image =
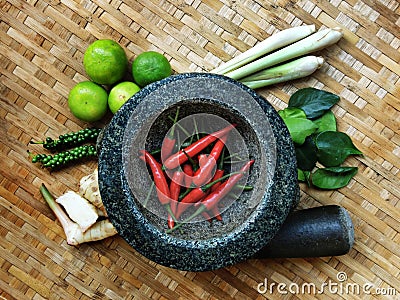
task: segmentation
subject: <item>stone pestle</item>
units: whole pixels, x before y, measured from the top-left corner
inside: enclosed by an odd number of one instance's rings
[[[353,224],[347,210],[340,206],[336,205],[326,205],[312,208],[294,211],[288,216],[283,225],[271,241],[258,252],[255,254],[254,258],[304,258],[313,257],[336,256],[343,255],[349,252],[353,245],[354,241],[354,231]]]

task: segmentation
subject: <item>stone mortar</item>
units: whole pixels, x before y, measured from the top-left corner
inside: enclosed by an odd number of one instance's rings
[[[299,188],[297,180],[296,161],[293,145],[288,130],[274,108],[262,97],[239,82],[220,75],[200,73],[186,73],[172,76],[146,87],[132,97],[117,113],[101,135],[98,143],[99,159],[99,183],[101,195],[110,219],[122,237],[135,249],[143,255],[160,264],[177,269],[191,271],[202,271],[211,270],[234,264],[251,257],[271,240],[282,225],[288,214],[299,202]],[[166,219],[144,208],[136,197],[135,188],[149,187],[146,176],[133,176],[137,170],[129,166],[135,163],[136,146],[145,143],[146,149],[158,148],[168,129],[168,117],[178,104],[181,108],[180,117],[198,113],[214,114],[236,124],[238,131],[245,141],[250,156],[256,161],[251,170],[248,182],[258,188],[250,193],[244,192],[223,214],[224,222],[214,222],[210,225],[208,221],[203,221],[187,224],[180,230],[167,234]],[[264,171],[267,167],[274,172]]]

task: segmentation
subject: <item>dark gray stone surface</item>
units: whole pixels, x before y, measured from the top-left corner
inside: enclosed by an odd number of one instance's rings
[[[299,210],[290,213],[283,225],[275,236],[266,246],[256,253],[255,258],[298,258],[332,256],[337,256],[347,254],[354,244],[354,227],[348,211],[342,207],[335,205],[328,205]]]
[[[188,73],[173,76],[148,86],[132,97],[118,112],[105,129],[98,144],[99,156],[99,183],[101,195],[110,219],[122,237],[136,250],[148,258],[162,265],[187,271],[202,271],[215,269],[234,264],[251,257],[271,240],[282,225],[288,214],[299,202],[299,187],[297,182],[296,161],[292,141],[286,127],[274,109],[267,101],[252,90],[237,82],[223,76],[203,73]],[[142,178],[132,177],[130,173],[133,168],[126,165],[135,164],[133,145],[140,145],[142,137],[148,148],[157,146],[167,130],[164,118],[171,107],[178,104],[184,108],[182,114],[188,115],[201,112],[214,113],[232,122],[239,123],[237,129],[246,142],[250,156],[256,160],[247,180],[256,187],[251,193],[243,193],[223,214],[224,222],[215,222],[201,221],[184,225],[181,230],[166,234],[166,220],[157,214],[142,207],[140,199],[135,199],[135,188],[143,186],[146,181]],[[150,131],[149,135],[142,134]]]

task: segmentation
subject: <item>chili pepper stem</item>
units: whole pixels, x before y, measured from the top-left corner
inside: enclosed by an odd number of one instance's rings
[[[204,206],[202,206],[196,210],[193,214],[186,219],[179,223],[174,226],[174,227],[167,230],[166,233],[170,233],[177,229],[181,227],[185,224],[189,222],[196,217],[206,211],[206,207]]]
[[[237,172],[232,172],[221,177],[215,180],[214,181],[202,186],[201,188],[204,190],[208,190],[210,188],[215,184],[222,181],[231,176],[237,174],[244,173],[240,171],[235,171]]]
[[[28,150],[27,151],[29,158],[33,159],[33,158],[35,155],[31,152]]]
[[[193,119],[194,129],[194,134],[193,132],[189,141],[189,144],[192,144],[194,140],[194,139],[196,135],[196,140],[199,140],[199,135],[196,119]]]
[[[234,160],[230,161],[227,161],[224,163],[229,164],[242,163],[246,160],[239,160],[233,161]]]
[[[179,200],[182,200],[186,195],[190,193],[190,191],[194,188],[190,187],[186,189],[184,193],[183,193],[179,196]]]
[[[172,211],[170,205],[171,204],[166,204],[165,207],[167,211],[175,222],[179,222],[178,221],[175,216],[175,215]]]
[[[238,196],[237,194],[233,192],[229,192],[228,195],[235,199],[238,199],[239,198],[239,194]]]
[[[174,135],[175,126],[177,122],[179,114],[180,107],[178,105],[176,112],[174,120],[173,118],[173,123],[170,133],[170,137],[173,137]]]
[[[161,152],[161,148],[158,148],[150,152],[151,155],[155,155]]]
[[[243,159],[239,156],[239,153],[232,153],[234,154],[224,157],[224,161],[226,161],[235,157],[239,159],[240,160],[245,160]]]
[[[176,123],[175,125],[179,127],[185,135],[189,137],[190,136],[192,135],[181,125],[179,124],[181,123]],[[173,120],[175,119],[170,116],[167,117],[172,121],[175,121]]]
[[[45,142],[43,141],[30,141],[29,144],[45,144]]]
[[[155,186],[154,182],[152,182],[150,189],[143,204],[143,206],[145,209],[150,198],[150,196]]]
[[[200,137],[199,136],[199,132],[197,124],[196,119],[193,119],[194,123],[195,130],[195,134],[198,141]]]
[[[220,160],[218,165],[218,169],[222,170],[224,169],[225,155],[225,151],[226,147],[223,147],[220,158]]]
[[[193,159],[193,158],[189,156],[185,150],[182,150],[182,151],[185,155],[190,163],[194,169],[197,169],[197,164]]]
[[[236,187],[245,191],[249,191],[253,189],[253,186],[249,185],[236,185]]]

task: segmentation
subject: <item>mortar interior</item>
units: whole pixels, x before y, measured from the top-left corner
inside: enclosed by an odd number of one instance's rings
[[[167,230],[167,210],[159,203],[154,188],[149,199],[148,194],[152,183],[150,177],[144,175],[138,179],[138,174],[145,174],[146,170],[137,154],[139,136],[146,135],[145,144],[145,149],[150,152],[161,148],[163,140],[172,125],[169,117],[174,116],[179,106],[179,119],[184,121],[181,126],[193,121],[196,125],[196,129],[202,134],[214,132],[226,126],[226,124],[220,124],[219,119],[223,122],[236,125],[234,132],[230,134],[225,149],[230,149],[234,157],[225,164],[225,174],[238,171],[250,158],[255,160],[250,172],[246,174],[238,184],[254,186],[252,191],[235,190],[237,197],[226,197],[220,203],[220,209],[223,221],[219,222],[214,220],[211,224],[204,217],[200,215],[184,226],[183,230],[177,230],[170,234],[176,237],[191,240],[202,240],[219,237],[225,235],[244,223],[256,208],[264,196],[265,190],[272,178],[274,165],[274,148],[266,154],[260,144],[259,138],[251,125],[247,122],[247,118],[239,112],[221,101],[209,99],[186,99],[173,104],[157,116],[149,129],[145,125],[132,135],[131,147],[125,147],[130,159],[127,163],[125,170],[125,175],[130,189],[135,197],[129,195],[128,199],[133,200],[145,218],[161,231]],[[184,212],[179,220],[184,220],[196,211],[197,207],[191,206]],[[142,205],[145,198],[149,200],[146,204],[146,209]],[[179,126],[175,130],[175,134],[179,136]],[[269,175],[260,170],[270,170]],[[260,174],[266,175],[260,180]],[[228,150],[225,157],[229,156]],[[235,157],[240,157],[240,161]]]

